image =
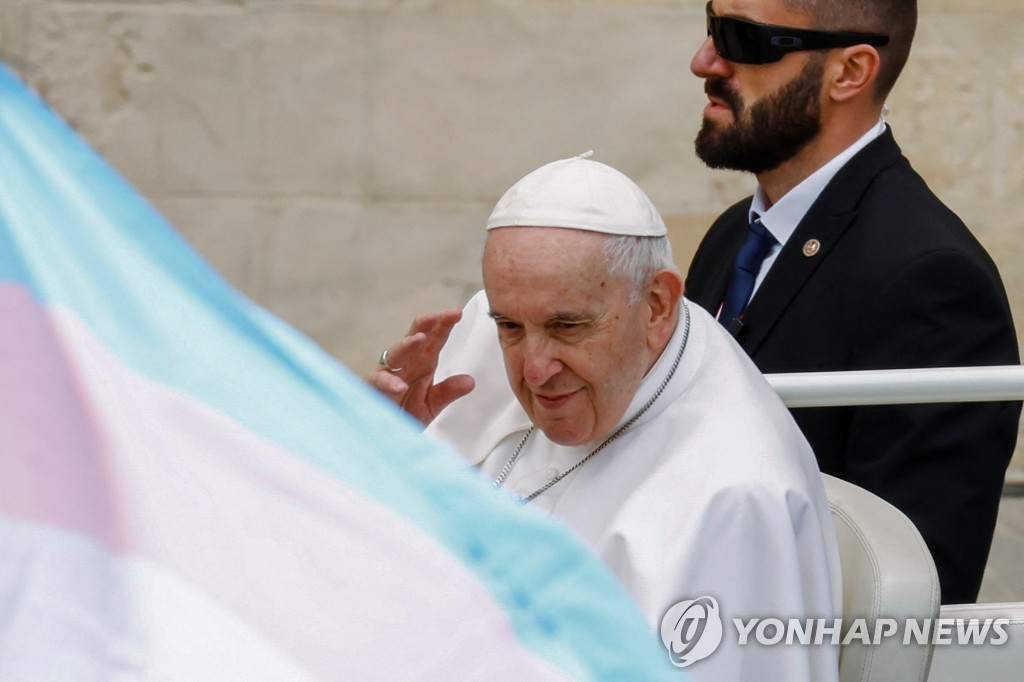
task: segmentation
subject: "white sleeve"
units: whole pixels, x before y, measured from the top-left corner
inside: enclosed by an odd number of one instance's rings
[[[751,619],[808,620],[821,618],[832,624],[839,615],[834,609],[833,581],[829,571],[827,539],[811,502],[796,489],[783,496],[757,488],[724,490],[711,498],[701,514],[689,520],[694,530],[682,547],[667,547],[668,562],[660,572],[665,581],[651,586],[653,593],[646,595],[649,603],[671,604],[683,598],[716,597],[721,610],[723,638],[716,652],[686,669],[695,680],[750,680],[776,679],[791,682],[830,682],[838,680],[838,648],[828,637],[820,644],[757,644],[756,626],[751,627]],[[741,644],[737,618],[748,631],[747,643]],[[653,614],[659,622],[663,613]]]

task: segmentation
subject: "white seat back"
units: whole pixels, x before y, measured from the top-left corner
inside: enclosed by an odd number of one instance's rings
[[[855,485],[824,474],[823,478],[838,538],[843,584],[843,638],[856,618],[866,618],[868,632],[873,632],[876,618],[892,618],[903,624],[908,618],[925,619],[938,616],[940,598],[938,578],[930,552],[916,528],[904,514],[877,496]],[[932,657],[931,643],[905,645],[900,637],[882,638],[879,644],[865,644],[856,639],[840,648],[840,682],[923,682],[927,680]]]

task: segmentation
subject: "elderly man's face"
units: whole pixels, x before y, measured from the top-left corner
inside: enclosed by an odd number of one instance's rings
[[[483,264],[484,285],[496,324],[511,387],[533,423],[553,441],[563,445],[586,444],[608,435],[624,414],[643,377],[657,356],[646,341],[650,309],[644,301],[631,304],[632,283],[621,274],[609,275],[602,249],[604,235],[577,230],[552,228],[510,227],[490,231],[484,253]]]

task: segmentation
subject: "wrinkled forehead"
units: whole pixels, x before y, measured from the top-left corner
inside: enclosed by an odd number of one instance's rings
[[[529,226],[510,226],[489,230],[484,248],[483,269],[507,269],[518,270],[552,268],[558,270],[567,270],[576,267],[599,271],[608,269],[604,262],[605,245],[611,237],[605,234],[578,229]]]
[[[602,233],[561,227],[511,226],[489,230],[483,252],[483,283],[488,292],[518,290],[537,296],[546,295],[577,295],[581,292],[593,290],[611,296],[617,287],[626,285],[627,279],[623,273],[610,273],[604,247],[612,237]]]

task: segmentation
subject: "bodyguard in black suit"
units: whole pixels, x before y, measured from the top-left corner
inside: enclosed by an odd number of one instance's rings
[[[755,207],[769,211],[789,194],[803,192],[806,211],[781,230],[785,243],[773,245],[752,297],[735,319],[721,320],[765,373],[1016,364],[1020,358],[1007,298],[994,263],[957,216],[941,203],[903,157],[889,129],[878,123],[884,100],[908,53],[917,15],[913,1],[898,7],[873,0],[826,0],[818,5],[826,15],[802,15],[773,0],[753,4],[714,0],[708,6],[710,37],[693,60],[692,71],[705,80],[710,102],[697,143],[698,155],[711,166],[753,171],[760,182]],[[915,522],[930,547],[939,572],[944,604],[975,601],[991,543],[1005,471],[1015,445],[1021,403],[991,403],[798,409],[792,412],[814,449],[822,470],[871,490],[901,509]],[[693,258],[686,281],[686,297],[716,314],[722,305],[742,243],[748,239],[751,198],[732,206],[712,225]],[[829,49],[771,52],[795,38],[817,45],[832,38]],[[855,144],[856,153],[823,181],[818,170]],[[815,36],[786,26],[831,30]]]

